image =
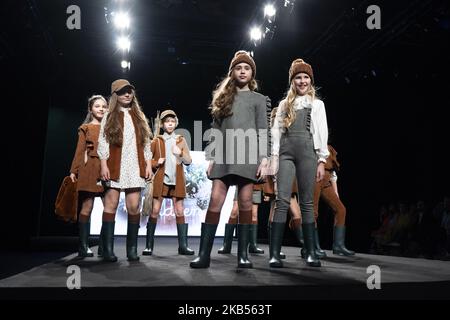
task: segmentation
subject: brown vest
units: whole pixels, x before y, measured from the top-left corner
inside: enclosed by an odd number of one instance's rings
[[[109,160],[108,158],[107,163],[110,173],[110,180],[118,181],[120,176],[121,158],[122,150],[122,146],[110,144],[109,149]],[[144,147],[141,143],[141,135],[138,129],[138,118],[135,110],[131,108],[130,113],[129,111],[133,124],[136,137],[136,141],[140,173],[140,177],[145,178],[145,172],[146,164],[144,154]],[[124,127],[124,113],[120,111],[119,115],[119,119],[122,130]]]
[[[161,136],[157,136],[151,143],[152,159],[152,165],[154,173],[157,169],[158,170],[155,175],[153,185],[153,197],[157,198],[161,197],[163,189],[164,180],[165,164],[164,164],[157,168],[157,165],[159,158],[165,158],[165,140]],[[174,196],[177,198],[186,198],[186,182],[183,165],[182,163],[177,163],[176,168],[176,182]],[[186,156],[190,158],[190,154],[189,149],[185,145],[183,136],[179,136],[176,142],[177,146],[181,148],[182,153],[183,157]]]

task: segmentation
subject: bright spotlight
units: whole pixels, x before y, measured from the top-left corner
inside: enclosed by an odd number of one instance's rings
[[[128,37],[123,36],[119,38],[118,37],[117,43],[117,47],[120,49],[125,51],[125,50],[129,51],[130,49],[131,43]]]
[[[125,60],[122,60],[121,63],[121,67],[124,69],[130,69],[130,62]]]
[[[130,24],[130,19],[127,13],[123,12],[119,12],[114,14],[114,23],[117,29],[128,29]]]
[[[267,4],[264,9],[264,16],[272,17],[276,14],[276,10],[274,6],[271,4]]]
[[[261,29],[257,27],[253,27],[250,32],[250,37],[253,41],[257,41],[261,40],[262,34]]]

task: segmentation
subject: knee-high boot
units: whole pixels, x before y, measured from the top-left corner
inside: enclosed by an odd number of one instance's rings
[[[215,235],[217,228],[218,224],[212,224],[202,223],[201,232],[200,246],[199,253],[198,257],[189,263],[191,268],[208,268],[210,265],[210,256],[214,240]]]
[[[271,227],[272,222],[269,222],[268,225],[268,230],[267,228],[268,232],[269,240],[270,242],[271,237],[271,233],[272,225]],[[281,246],[283,245],[280,245],[280,249],[279,256],[280,259],[286,259],[286,255],[281,251]],[[269,250],[270,252],[270,249]]]
[[[248,227],[250,228],[249,249],[249,253],[264,254],[264,250],[258,247],[257,244],[257,237],[258,225],[256,224],[252,224]]]
[[[136,223],[138,224],[128,222],[127,231],[126,245],[127,259],[130,261],[137,261],[139,260],[139,256],[137,254],[137,244],[139,227],[139,223]]]
[[[188,225],[189,224],[186,223],[182,224],[177,224],[178,241],[179,245],[178,252],[181,255],[192,255],[194,254],[194,250],[190,249],[188,246],[187,236],[188,230]]]
[[[269,263],[270,267],[281,268],[284,266],[281,260],[280,253],[283,238],[285,223],[272,222],[270,229],[270,241],[269,245],[270,255],[270,259]]]
[[[321,249],[320,244],[318,229],[317,227],[314,228],[313,239],[315,253],[318,258],[322,258],[327,256],[325,251]],[[301,254],[302,258],[305,258],[306,252],[306,250],[304,246],[301,251]]]
[[[335,226],[334,229],[333,254],[334,254],[346,256],[350,256],[355,254],[355,252],[346,248],[345,243],[345,226]]]
[[[153,251],[154,241],[154,237],[156,226],[157,224],[149,221],[147,224],[146,244],[146,248],[143,250],[142,255],[152,255]]]
[[[89,245],[90,226],[90,222],[82,223],[84,222],[80,222],[78,223],[79,229],[79,243],[78,256],[81,257],[92,257],[94,256],[92,251],[90,250]]]
[[[116,262],[117,258],[114,253],[114,235],[115,221],[103,221],[102,224],[102,231],[101,231],[103,246],[103,252],[102,257],[104,261],[112,262]]]
[[[238,267],[241,268],[251,268],[253,267],[252,263],[248,258],[248,252],[250,233],[250,224],[238,224],[237,226],[238,240]]]
[[[315,267],[320,267],[321,263],[319,259],[316,254],[314,239],[315,225],[314,223],[309,223],[307,224],[302,224],[303,231],[304,235],[304,240],[305,258],[307,265]]]
[[[225,226],[225,231],[224,236],[223,245],[218,251],[219,254],[227,254],[231,253],[232,244],[234,231],[236,227],[236,224],[231,224],[227,223]]]

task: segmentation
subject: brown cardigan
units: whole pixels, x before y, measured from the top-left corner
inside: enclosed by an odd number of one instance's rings
[[[78,141],[75,154],[71,166],[70,172],[77,176],[77,191],[83,191],[95,193],[99,193],[103,192],[103,187],[96,184],[100,179],[100,161],[97,152],[99,132],[100,130],[100,125],[92,124],[82,124],[78,130]]]
[[[109,157],[107,163],[110,173],[110,180],[118,181],[120,177],[121,155],[122,150],[122,146],[110,144],[109,149]],[[131,117],[135,130],[138,158],[140,173],[140,177],[145,178],[145,174],[146,164],[144,154],[144,146],[140,144],[141,138],[141,133],[135,128],[138,128],[138,119],[135,111],[132,108],[129,113]],[[123,129],[124,126],[124,116],[123,112],[119,112],[119,118],[120,124]]]
[[[153,197],[158,198],[162,196],[163,185],[164,181],[165,163],[158,168],[158,162],[159,158],[165,158],[165,141],[162,136],[158,136],[151,142],[152,160],[152,167],[154,172],[156,172],[153,182]],[[176,175],[175,198],[186,198],[186,181],[183,167],[183,163],[177,159],[176,171]],[[176,144],[181,150],[181,157],[186,165],[189,165],[192,161],[188,147],[186,141],[183,136],[178,136],[177,139]]]

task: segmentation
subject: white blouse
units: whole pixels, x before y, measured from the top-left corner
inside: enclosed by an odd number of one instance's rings
[[[325,107],[323,101],[315,98],[314,102],[308,94],[303,96],[297,96],[294,102],[294,106],[295,110],[298,110],[306,108],[311,108],[311,122],[310,131],[313,136],[314,148],[320,162],[326,162],[326,159],[329,155],[327,144],[328,138],[328,131]],[[279,105],[271,132],[272,140],[272,155],[279,155],[279,151],[281,134],[284,132],[282,113],[284,110],[285,100],[282,100]]]
[[[131,116],[129,113],[129,108],[120,107],[121,112],[124,112],[124,120],[123,139],[121,156],[120,175],[118,182],[111,180],[107,182],[108,187],[121,189],[136,188],[144,188],[146,184],[145,179],[141,178],[138,159],[135,130]],[[104,135],[104,129],[108,113],[106,113],[102,120],[99,138],[99,143],[97,152],[101,160],[107,160],[109,157],[109,144]],[[151,160],[152,156],[149,142],[144,147],[144,157],[146,161]]]

